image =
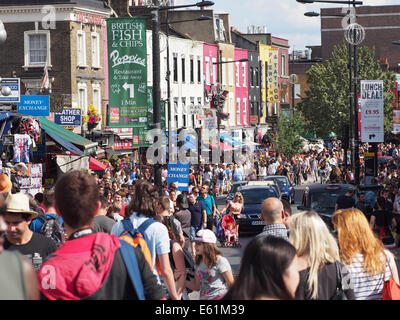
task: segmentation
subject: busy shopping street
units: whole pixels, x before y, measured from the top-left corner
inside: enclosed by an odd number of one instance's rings
[[[247,303],[257,300],[314,301],[341,300],[400,300],[400,19],[400,5],[394,0],[317,0],[188,1],[184,0],[0,0],[0,300],[89,300],[136,301],[140,315],[153,319],[234,316],[243,320],[258,317],[262,312]],[[139,304],[148,299],[154,304]]]

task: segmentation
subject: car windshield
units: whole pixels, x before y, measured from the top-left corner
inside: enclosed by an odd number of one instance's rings
[[[341,192],[324,192],[314,193],[310,195],[310,199],[311,203],[310,207],[314,210],[333,209],[335,208],[335,206],[337,199],[340,195],[345,194],[345,190]]]
[[[277,178],[279,177],[271,179],[267,179],[270,180],[276,181],[280,188],[285,187],[289,186],[288,185],[288,182],[286,178],[281,177]]]
[[[267,188],[263,189],[257,189],[241,190],[240,192],[242,193],[244,200],[244,205],[253,204],[260,204],[266,199],[270,197],[277,197],[276,191],[272,188]]]
[[[233,184],[232,189],[230,191],[231,194],[233,194],[237,192],[238,188],[243,186],[245,183],[241,184],[237,183],[239,184]]]

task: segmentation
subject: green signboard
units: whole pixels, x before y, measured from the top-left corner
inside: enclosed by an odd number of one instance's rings
[[[148,127],[147,116],[147,63],[146,40],[146,20],[143,18],[108,18],[107,24],[108,60],[109,96],[108,123],[111,128],[123,128]]]

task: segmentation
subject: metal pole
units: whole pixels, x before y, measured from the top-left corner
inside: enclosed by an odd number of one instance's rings
[[[170,67],[170,58],[169,37],[169,33],[168,14],[168,10],[166,13],[166,18],[167,22],[166,27],[167,27],[166,31],[167,43],[167,72],[166,76],[167,86],[167,105],[168,127],[168,163],[170,162],[172,150],[171,149],[172,143],[171,120],[171,97],[170,74],[171,76]]]
[[[292,87],[292,107],[294,113],[295,107],[295,83],[293,80]],[[292,57],[292,74],[296,74],[294,72],[294,48],[293,46]]]
[[[350,95],[349,99],[350,107],[350,116],[349,137],[349,145],[351,152],[351,159],[350,168],[354,173],[355,155],[355,150],[354,146],[355,142],[354,137],[354,120],[353,99],[354,95],[353,88],[353,76],[352,78],[353,70],[352,46],[349,42],[348,46],[349,64],[349,91]]]
[[[160,50],[159,35],[160,31],[159,8],[159,0],[153,0],[153,4],[156,6],[153,12],[152,25],[152,32],[153,66],[153,104],[154,108],[153,113],[153,129],[161,129],[161,104],[160,97],[161,99],[160,78]],[[154,163],[154,184],[161,188],[162,186],[162,178],[161,171],[162,167],[161,163]],[[154,143],[157,141],[153,141]],[[160,151],[156,151],[157,153]]]
[[[354,111],[355,115],[354,120],[354,135],[355,139],[354,154],[355,164],[354,162],[355,170],[355,179],[354,179],[356,187],[358,188],[360,184],[360,168],[359,149],[359,145],[358,122],[358,81],[357,58],[357,45],[354,45],[353,50],[354,48]],[[356,40],[356,30],[354,30],[354,40]]]

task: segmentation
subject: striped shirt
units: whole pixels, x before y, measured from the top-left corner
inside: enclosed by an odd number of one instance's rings
[[[385,258],[385,263],[386,267],[384,273],[377,275],[370,275],[363,269],[364,265],[364,258],[362,254],[358,254],[353,259],[352,264],[348,265],[348,269],[349,269],[354,287],[354,292],[356,300],[381,300],[384,281],[391,279],[391,273],[390,268]],[[386,255],[391,266],[395,265],[395,262],[392,254],[385,250]]]
[[[288,231],[285,225],[283,224],[273,224],[269,225],[266,225],[263,230],[264,231],[257,236],[260,236],[271,235],[282,238],[288,241]]]

